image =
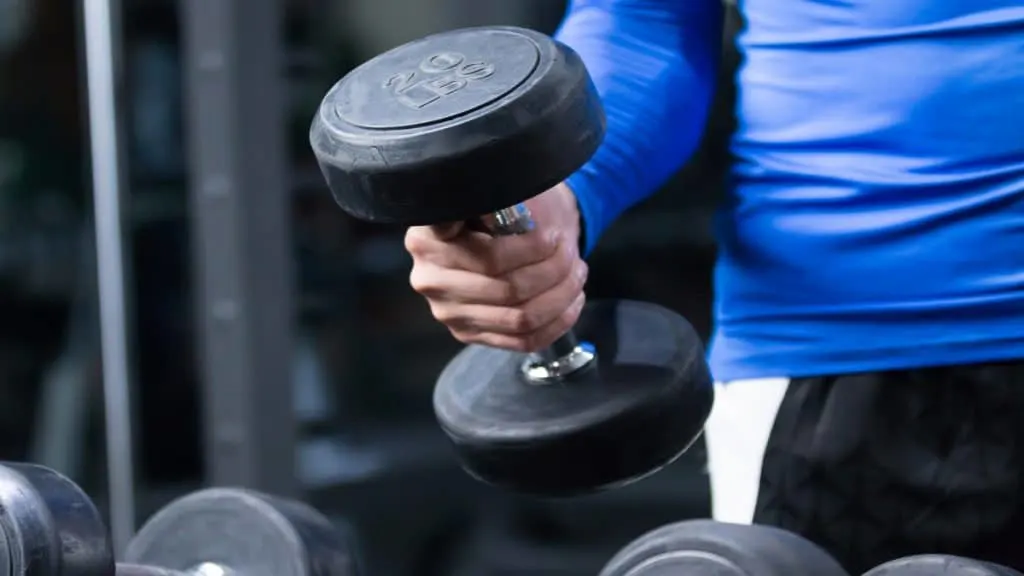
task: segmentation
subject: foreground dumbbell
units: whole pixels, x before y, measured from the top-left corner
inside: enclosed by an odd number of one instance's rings
[[[867,572],[864,576],[933,576],[937,575],[950,576],[1024,576],[1019,572],[1010,568],[976,560],[955,556],[931,554],[927,555],[919,555],[902,558],[885,563]]]
[[[579,57],[569,48],[541,34],[519,28],[495,27],[459,30],[436,35],[395,48],[367,62],[340,80],[325,96],[311,127],[311,144],[336,201],[347,213],[364,220],[422,226],[466,220],[492,235],[529,233],[534,224],[523,202],[564,180],[593,154],[605,134],[605,121],[598,95]],[[679,456],[700,433],[714,398],[699,336],[681,316],[652,304],[623,301],[588,303],[576,327],[547,350],[529,355],[471,345],[451,361],[439,377],[434,396],[435,413],[469,473],[485,481],[521,492],[552,496],[582,493],[622,484],[654,472]]]
[[[107,530],[95,506],[79,487],[64,476],[39,465],[0,463],[0,574],[18,576],[355,576],[359,574],[351,547],[324,517],[306,505],[249,491],[232,489],[211,489],[195,493],[171,503],[149,520],[128,546],[125,563],[115,564]]]
[[[848,576],[844,569],[820,547],[797,535],[774,527],[723,523],[707,520],[691,520],[668,525],[649,532],[630,543],[611,559],[599,576],[675,576],[679,575],[734,576]]]

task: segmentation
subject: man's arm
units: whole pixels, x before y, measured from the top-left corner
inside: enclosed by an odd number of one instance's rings
[[[703,131],[714,88],[721,45],[722,13],[721,0],[571,0],[569,10],[555,37],[576,50],[583,59],[603,100],[609,126],[604,143],[592,159],[566,182],[576,196],[584,223],[585,252],[589,254],[601,233],[625,210],[650,195],[681,167],[697,147]]]

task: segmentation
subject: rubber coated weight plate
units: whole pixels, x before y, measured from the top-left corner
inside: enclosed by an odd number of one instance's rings
[[[597,348],[597,363],[570,375],[562,383],[540,384],[527,382],[519,371],[526,355],[480,346],[468,346],[443,371],[434,392],[434,409],[439,422],[454,443],[466,470],[481,480],[519,492],[547,496],[568,496],[616,486],[656,471],[674,460],[698,437],[713,402],[713,384],[703,359],[703,345],[691,325],[680,316],[657,305],[630,301],[598,301],[587,304],[575,328],[576,336]]]
[[[0,529],[0,576],[11,576],[14,569],[11,557],[11,549],[12,543],[8,540],[4,531]]]
[[[600,576],[848,576],[842,567],[821,548],[797,535],[774,527],[721,523],[709,520],[694,520],[669,525],[648,532],[625,547],[601,571]]]
[[[431,36],[398,47],[368,61],[341,79],[326,95],[311,125],[310,142],[335,199],[347,212],[362,220],[417,225],[467,220],[517,204],[564,180],[593,154],[604,135],[605,119],[598,95],[579,57],[570,48],[540,33],[515,27],[489,27],[457,30]]]
[[[1007,567],[1001,566],[966,558],[946,555],[918,555],[899,559],[886,563],[867,572],[864,576],[935,576],[939,575],[950,576],[1022,576],[1020,572]]]
[[[388,130],[435,125],[452,120],[499,100],[524,83],[537,68],[540,52],[536,42],[526,35],[508,30],[494,29],[456,32],[425,39],[379,56],[376,60],[359,68],[348,80],[340,85],[334,111],[338,119],[358,128]],[[416,82],[421,78],[429,81],[424,83]]]
[[[57,575],[80,576],[109,576],[114,573],[114,560],[106,526],[92,501],[74,482],[53,470],[33,464],[3,463],[0,467],[0,548],[4,548],[0,555],[0,574],[15,576],[44,576]]]
[[[128,563],[185,571],[210,563],[226,568],[228,573],[249,576],[357,576],[359,572],[351,546],[326,518],[304,504],[241,489],[209,489],[188,495],[168,505],[149,520],[130,543],[125,555]]]

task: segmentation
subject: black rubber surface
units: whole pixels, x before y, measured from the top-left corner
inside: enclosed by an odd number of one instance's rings
[[[0,463],[0,567],[0,575],[27,576],[65,575],[70,576],[109,576],[114,573],[114,558],[106,525],[90,498],[70,479],[46,467],[24,463]]]
[[[173,502],[152,517],[141,529],[129,545],[124,557],[127,563],[184,571],[192,570],[204,563],[211,562],[230,570],[229,574],[249,576],[358,576],[360,572],[355,552],[341,534],[334,529],[326,518],[304,504],[240,489],[215,488],[193,493]]]
[[[919,555],[898,559],[884,564],[869,571],[863,576],[1022,576],[1020,572],[1009,568],[971,559],[954,556],[932,554],[930,555]]]
[[[795,534],[773,527],[741,525],[715,522],[710,520],[692,520],[669,525],[653,530],[635,540],[613,557],[601,572],[601,576],[848,576],[838,563],[819,547]]]
[[[525,355],[479,346],[468,346],[448,364],[439,379],[433,397],[438,422],[453,441],[465,470],[483,481],[519,492],[543,496],[569,496],[614,487],[646,476],[676,459],[699,435],[713,403],[713,388],[700,338],[684,318],[655,304],[627,301],[598,301],[587,304],[574,330],[579,338],[596,346],[598,361],[558,384],[540,385],[525,382],[519,370]]]
[[[589,159],[604,137],[605,119],[599,98],[580,58],[571,49],[538,32],[514,27],[485,27],[440,33],[397,47],[361,65],[339,81],[325,97],[313,121],[310,134],[312,147],[335,199],[343,209],[360,220],[418,225],[467,220],[520,203],[559,183]]]

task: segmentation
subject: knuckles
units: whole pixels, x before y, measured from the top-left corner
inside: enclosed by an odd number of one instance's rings
[[[421,257],[426,254],[427,250],[430,245],[430,240],[426,237],[425,233],[418,228],[411,228],[407,230],[404,239],[404,247],[408,253],[414,257]]]
[[[440,306],[430,301],[430,309],[431,313],[436,320],[453,330],[457,329],[461,327],[460,317],[452,312],[449,307]]]
[[[451,335],[458,341],[463,344],[469,345],[472,344],[481,344],[473,333],[468,332],[448,326],[448,329]]]
[[[438,292],[435,275],[428,268],[418,264],[414,264],[409,276],[409,282],[414,291],[428,298],[436,296]]]

